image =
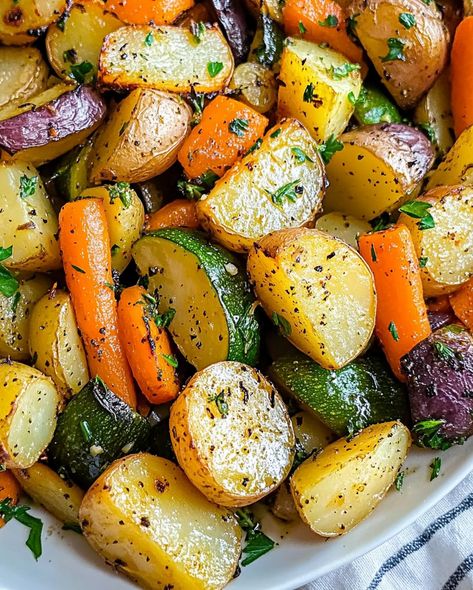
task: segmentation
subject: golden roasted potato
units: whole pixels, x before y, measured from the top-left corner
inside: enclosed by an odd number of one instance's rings
[[[62,395],[66,397],[79,392],[89,379],[89,374],[85,352],[78,330],[70,297],[66,292],[59,290],[53,290],[37,301],[32,310],[29,323],[29,348],[36,368],[51,378]]]
[[[258,63],[248,62],[240,64],[236,67],[229,87],[239,91],[241,101],[263,114],[271,110],[277,101],[277,82],[274,73],[269,69]]]
[[[107,36],[102,47],[99,63],[99,81],[104,85],[119,88],[147,87],[165,91],[180,92],[213,92],[221,90],[227,85],[233,73],[234,63],[231,49],[217,25],[206,25],[205,31],[200,35],[200,42],[196,42],[194,35],[190,29],[172,26],[128,26],[120,28]]]
[[[400,124],[380,124],[362,127],[344,134],[340,139],[343,144],[343,149],[335,153],[327,167],[329,185],[323,205],[326,212],[339,211],[366,220],[372,219],[386,210],[395,209],[402,201],[419,193],[421,181],[434,162],[433,148],[423,133],[416,129]]]
[[[298,467],[291,479],[291,489],[297,509],[302,519],[313,531],[322,536],[329,537],[346,533],[368,516],[382,499],[389,488],[393,483],[406,455],[411,442],[410,430],[399,422],[387,422],[367,427],[351,440],[341,439],[329,445],[318,454],[308,459]]]
[[[251,247],[254,241],[272,231],[288,227],[298,227],[312,224],[315,216],[320,207],[325,189],[325,171],[315,143],[301,123],[294,119],[288,119],[273,128],[266,134],[260,147],[235,164],[215,186],[212,191],[197,203],[197,212],[203,226],[224,246],[237,252],[245,252]]]
[[[354,0],[348,9],[354,20],[354,30],[377,71],[384,85],[401,108],[406,109],[415,106],[424,93],[430,88],[444,68],[448,59],[449,33],[434,2],[427,3],[422,0]]]
[[[0,292],[0,357],[8,357],[17,361],[25,361],[30,358],[29,341],[31,314],[35,303],[48,291],[53,281],[45,275],[35,274],[36,275],[22,274],[16,277],[19,283],[18,291],[12,297],[7,297]]]
[[[473,274],[473,186],[458,186],[444,186],[432,189],[413,202],[406,203],[401,209],[400,223],[405,224],[410,231],[420,264],[424,295],[428,297],[451,293],[468,280]],[[422,230],[422,215],[430,215],[432,219],[431,227]],[[424,205],[420,213],[418,207]]]
[[[249,252],[248,271],[257,296],[265,312],[295,346],[323,367],[329,369],[341,368],[364,351],[371,337],[374,327],[376,308],[376,296],[373,277],[367,265],[357,252],[339,240],[315,229],[298,228],[278,231],[268,235],[257,242]]]
[[[36,462],[52,439],[55,429],[60,396],[51,379],[35,369],[20,363],[3,361],[0,366],[0,461],[8,468],[18,468],[22,469],[30,467]]]
[[[322,143],[332,136],[336,137],[344,131],[355,108],[353,102],[349,100],[350,93],[357,98],[361,89],[360,64],[352,64],[341,54],[327,47],[322,47],[318,44],[300,39],[289,38],[283,52],[279,77],[280,83],[278,95],[278,115],[285,117],[293,117],[301,121],[316,140]]]
[[[65,20],[60,27],[56,24],[50,25],[46,37],[46,48],[49,60],[57,75],[67,81],[73,80],[79,82],[92,79],[97,72],[100,52],[105,36],[123,26],[122,22],[112,14],[104,9],[104,3],[97,0],[81,0],[72,5]]]
[[[68,0],[20,0],[2,0],[0,7],[0,41],[6,45],[22,45],[33,43],[44,31],[50,24],[58,20],[61,15],[66,9],[68,4]]]
[[[0,246],[6,248],[13,246],[12,256],[2,263],[7,267],[13,269],[29,271],[47,271],[62,268],[57,238],[58,226],[58,219],[46,192],[38,171],[30,165],[22,162],[0,162],[0,184],[2,188],[0,195]]]
[[[30,467],[25,469],[14,469],[13,473],[15,477],[21,485],[23,489],[33,500],[41,505],[49,512],[59,520],[66,525],[79,526],[79,510],[84,494],[84,492],[74,483],[61,477],[48,466],[41,463],[36,463]]]
[[[464,11],[464,15],[466,16],[470,16],[473,15],[473,0],[463,0]]]
[[[170,588],[177,590],[220,590],[232,579],[240,557],[242,532],[232,512],[211,503],[189,482],[179,467],[163,458],[143,453],[128,456],[113,463],[99,478],[86,493],[80,509],[81,526],[86,539],[105,560],[147,589]]]
[[[427,190],[439,186],[444,185],[473,184],[473,153],[472,149],[473,141],[473,125],[463,131],[438,167],[429,177],[426,187]]]
[[[189,131],[192,112],[188,105],[179,97],[151,89],[136,89],[119,103],[107,122],[98,134],[91,159],[90,181],[94,183],[99,183],[106,180],[133,182],[146,181],[162,173],[174,164],[180,147]]]
[[[341,240],[358,251],[358,237],[362,234],[372,231],[371,225],[367,222],[351,215],[347,215],[339,212],[332,212],[323,215],[316,220],[315,228]]]
[[[211,365],[195,374],[172,406],[169,423],[173,448],[180,465],[193,484],[210,500],[224,506],[235,507],[252,504],[276,489],[288,475],[294,456],[294,434],[286,406],[273,386],[259,371],[241,363],[225,361]]]
[[[132,258],[131,247],[140,238],[144,225],[144,206],[134,190],[126,183],[119,183],[115,185],[107,185],[86,189],[81,193],[81,197],[98,198],[102,199],[106,216],[112,250],[112,267],[121,273],[125,270]]]

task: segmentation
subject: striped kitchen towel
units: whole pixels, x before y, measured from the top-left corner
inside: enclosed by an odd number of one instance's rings
[[[473,472],[466,479],[432,509],[397,536],[354,562],[320,578],[299,590],[473,590]]]

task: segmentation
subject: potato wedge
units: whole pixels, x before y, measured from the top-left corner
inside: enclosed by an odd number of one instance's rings
[[[82,341],[78,332],[71,300],[69,294],[60,290],[54,290],[37,301],[31,313],[29,325],[29,349],[36,368],[51,378],[62,395],[67,398],[74,394],[79,392],[89,379],[89,373]]]
[[[48,68],[38,49],[30,47],[16,48],[18,47],[0,47],[0,119],[1,117],[1,110],[5,107],[13,105],[18,105],[45,89],[48,76]]]
[[[452,293],[473,275],[473,186],[458,186],[438,187],[429,191],[420,197],[416,202],[429,204],[428,214],[432,216],[434,223],[434,227],[422,230],[419,226],[419,219],[403,212],[399,218],[399,222],[406,225],[411,233],[418,258],[423,260],[421,273],[424,295],[428,297]]]
[[[362,127],[344,134],[340,139],[343,143],[343,150],[335,153],[327,167],[327,175],[330,183],[324,203],[324,211],[339,211],[366,220],[372,219],[386,210],[392,210],[409,197],[414,197],[419,192],[421,181],[434,162],[434,154],[430,142],[419,130],[400,124],[381,124]]]
[[[62,83],[49,88],[37,96],[28,99],[28,102],[16,108],[3,109],[0,119],[0,148],[3,158],[30,162],[34,165],[40,165],[61,155],[83,142],[100,124],[105,117],[106,109],[105,101],[92,87],[83,85],[76,88]]]
[[[2,188],[0,195],[0,245],[6,248],[13,246],[12,256],[4,261],[4,265],[12,269],[31,271],[46,271],[58,269],[62,267],[57,239],[58,225],[57,216],[47,195],[37,170],[28,164],[20,162],[0,162],[0,184]]]
[[[277,100],[277,82],[274,73],[269,69],[258,63],[246,62],[237,66],[235,70],[230,84],[230,88],[239,91],[241,101],[263,114],[269,112],[273,107]]]
[[[65,20],[59,28],[57,24],[50,25],[46,37],[46,48],[49,60],[56,73],[64,80],[82,82],[84,77],[89,81],[97,73],[99,56],[105,36],[123,26],[122,22],[112,14],[104,10],[104,6],[102,2],[95,0],[81,0],[72,5]],[[93,67],[86,66],[87,72],[83,73],[84,64],[89,64]]]
[[[438,167],[429,177],[426,187],[427,190],[442,185],[473,184],[473,152],[471,148],[473,144],[473,125],[463,131]]]
[[[245,252],[251,247],[254,241],[272,231],[283,228],[310,225],[320,207],[325,189],[325,171],[315,143],[300,122],[289,118],[273,128],[266,134],[260,147],[235,164],[215,186],[213,190],[197,203],[197,212],[203,226],[224,246],[237,252]]]
[[[53,281],[45,275],[38,274],[34,275],[25,274],[17,276],[19,283],[18,296],[7,297],[0,292],[0,357],[8,357],[17,361],[26,361],[30,358],[29,341],[31,314],[35,303],[48,291]]]
[[[368,516],[382,499],[393,482],[406,456],[411,440],[410,431],[401,422],[388,422],[369,426],[349,441],[343,438],[327,446],[321,453],[306,460],[296,471],[291,479],[291,489],[297,509],[302,519],[313,531],[322,536],[329,537],[346,533]]]
[[[67,0],[22,0],[21,3],[17,0],[3,0],[0,7],[0,41],[6,45],[22,45],[33,43],[44,31],[50,24],[58,20],[66,9],[68,4]]]
[[[226,361],[214,364],[195,374],[172,406],[169,423],[173,448],[180,465],[193,484],[210,500],[224,506],[233,507],[245,506],[256,502],[276,489],[287,476],[293,461],[295,440],[293,430],[285,404],[273,386],[259,371],[244,364]]]
[[[128,88],[145,87],[174,92],[215,92],[223,89],[231,78],[234,66],[233,56],[230,48],[217,25],[207,26],[198,44],[190,29],[170,26],[153,27],[149,26],[129,26],[120,28],[106,37],[101,52],[99,63],[99,81],[104,85],[116,88]]]
[[[346,215],[339,212],[332,212],[321,216],[316,220],[315,228],[341,240],[358,251],[358,236],[364,233],[370,232],[372,229],[371,225],[367,222],[350,215]]]
[[[284,230],[272,233],[258,241],[249,252],[248,269],[253,286],[266,314],[278,325],[290,342],[323,367],[329,369],[341,368],[364,351],[373,333],[376,309],[376,296],[373,277],[367,265],[357,252],[339,240],[315,229],[300,228]]]
[[[360,64],[352,64],[341,54],[327,47],[322,47],[318,44],[300,39],[289,38],[282,54],[278,100],[278,115],[285,117],[294,117],[302,122],[316,141],[323,142],[333,135],[337,137],[344,131],[355,108],[353,102],[348,99],[349,93],[358,98],[361,88]]]
[[[82,490],[72,482],[61,477],[47,465],[40,463],[36,463],[27,469],[17,469],[13,470],[14,475],[24,490],[33,500],[41,505],[49,512],[59,520],[66,525],[79,527],[79,510],[84,494]]]
[[[349,6],[349,12],[354,18],[354,32],[358,37],[387,89],[401,108],[406,109],[413,107],[432,85],[445,66],[448,58],[449,34],[435,3],[421,0],[356,0]],[[399,19],[400,14],[411,14],[415,20],[414,26],[404,26]]]
[[[197,490],[193,487],[179,467],[165,459],[147,454],[135,454],[114,462],[100,477],[86,494],[80,509],[81,526],[86,539],[105,560],[147,589],[170,588],[177,590],[220,590],[232,579],[240,556],[242,532],[231,512],[211,503]]]
[[[144,223],[144,207],[136,192],[126,183],[118,183],[114,185],[108,185],[87,189],[82,192],[81,197],[100,198],[103,202],[112,248],[112,268],[121,273],[125,270],[132,258],[131,247],[140,238]]]
[[[51,440],[55,429],[60,396],[51,379],[35,369],[20,363],[3,361],[0,365],[0,461],[8,468],[27,468],[32,466],[39,458]]]
[[[97,184],[105,180],[133,182],[145,181],[163,173],[176,161],[179,149],[190,129],[192,111],[184,101],[177,96],[150,89],[136,89],[118,104],[105,125],[100,131],[95,142],[90,177],[90,181]]]

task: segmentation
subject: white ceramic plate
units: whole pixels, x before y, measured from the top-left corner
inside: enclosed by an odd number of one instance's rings
[[[304,525],[288,527],[266,516],[263,530],[280,542],[279,546],[243,570],[241,575],[228,586],[229,590],[292,590],[354,559],[395,535],[430,508],[459,483],[473,468],[473,438],[464,445],[439,453],[413,448],[405,467],[407,471],[402,491],[391,490],[372,515],[346,536],[328,540],[317,537]],[[0,531],[0,590],[24,590],[29,587],[38,590],[57,590],[62,587],[71,590],[130,590],[137,587],[104,565],[80,536],[73,532],[62,531],[56,521],[39,508],[34,513],[41,516],[45,524],[42,556],[37,563],[24,544],[26,537],[25,528],[12,521]],[[431,483],[429,465],[435,455],[441,455],[442,461],[441,475]]]

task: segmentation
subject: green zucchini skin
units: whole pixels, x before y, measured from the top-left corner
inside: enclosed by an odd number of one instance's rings
[[[402,123],[402,116],[395,104],[382,92],[374,87],[364,86],[356,102],[354,115],[358,122],[362,125],[385,123]]]
[[[151,429],[150,423],[109,390],[100,379],[93,379],[75,396],[71,400],[64,411],[59,417],[55,433],[48,452],[49,462],[59,473],[63,473],[86,490],[113,461],[130,452],[137,452],[146,448]],[[103,451],[93,456],[90,450],[93,445]]]
[[[269,367],[269,375],[277,387],[293,396],[302,404],[312,410],[319,419],[340,436],[354,433],[371,424],[400,419],[404,422],[410,423],[408,398],[405,388],[392,375],[383,360],[374,356],[357,359],[340,370],[328,370],[321,367],[315,362],[299,353],[278,359]]]
[[[56,189],[61,196],[69,201],[76,199],[81,193],[84,190],[90,186],[88,179],[88,169],[89,161],[93,146],[93,142],[89,141],[83,145],[79,146],[59,160],[59,163],[54,175]]]

